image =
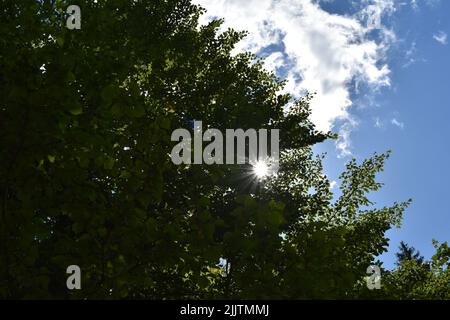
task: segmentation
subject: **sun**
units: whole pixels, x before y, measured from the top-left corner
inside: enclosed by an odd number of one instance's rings
[[[264,161],[257,161],[253,166],[253,173],[260,179],[264,178],[265,177],[269,174],[269,169],[268,164]]]

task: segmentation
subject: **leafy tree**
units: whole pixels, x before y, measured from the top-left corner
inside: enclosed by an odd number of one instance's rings
[[[197,21],[203,10],[186,0],[120,0],[78,1],[82,12],[81,31],[64,28],[65,10],[71,1],[55,0],[30,1],[4,0],[0,9],[0,202],[0,297],[13,298],[315,298],[349,298],[358,296],[355,286],[363,279],[366,269],[387,246],[386,231],[399,224],[407,202],[377,209],[366,194],[383,186],[374,179],[390,154],[377,154],[359,164],[352,159],[341,177],[341,196],[335,200],[322,169],[321,158],[312,155],[311,146],[334,136],[317,132],[308,120],[311,95],[294,102],[289,95],[278,94],[284,83],[262,69],[261,62],[249,53],[231,55],[232,48],[246,35],[230,30],[219,34],[220,19],[200,27]],[[174,165],[169,158],[173,129],[188,127],[193,118],[222,131],[228,128],[280,128],[281,167],[278,175],[262,180],[254,179],[248,166],[204,165]],[[82,269],[82,290],[69,291],[66,287],[66,268],[74,263]],[[436,263],[441,265],[444,254],[443,250]]]
[[[418,251],[413,247],[407,246],[409,245],[402,241],[401,240],[398,253],[396,253],[397,261],[398,265],[404,262],[404,261],[415,260],[419,265],[423,264],[424,260],[424,257],[420,255],[420,252]]]
[[[436,254],[428,261],[424,262],[417,258],[404,259],[398,264],[397,268],[391,271],[386,271],[382,281],[384,283],[381,297],[391,299],[450,299],[450,249],[447,242],[441,244],[436,241],[432,241],[436,250]],[[399,254],[403,254],[405,248],[412,249],[401,245]],[[405,250],[410,253],[415,250]]]

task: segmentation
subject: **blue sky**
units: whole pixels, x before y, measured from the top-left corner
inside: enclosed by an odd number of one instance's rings
[[[393,26],[398,40],[392,46],[386,58],[391,70],[391,87],[379,91],[374,98],[374,106],[370,107],[354,105],[350,112],[358,117],[359,125],[351,134],[352,152],[356,158],[361,159],[369,156],[375,151],[393,150],[393,154],[380,178],[386,184],[384,188],[372,196],[378,205],[388,205],[391,201],[413,198],[413,203],[406,212],[402,228],[389,231],[388,236],[391,240],[389,252],[381,257],[387,267],[393,267],[395,259],[394,254],[401,239],[418,249],[425,257],[430,258],[434,251],[431,240],[446,241],[450,240],[450,210],[446,204],[449,193],[450,170],[448,165],[450,161],[448,122],[450,118],[450,46],[438,37],[438,41],[433,37],[450,33],[450,1],[436,1],[430,5],[422,2],[419,7],[404,6],[397,10],[388,22]],[[337,177],[346,160],[335,157],[334,145],[330,142],[315,149],[329,154],[325,168],[332,179]],[[328,9],[333,10],[332,4],[328,3]]]
[[[390,250],[380,258],[389,269],[394,266],[396,249],[402,240],[417,248],[428,259],[434,252],[431,240],[450,241],[450,209],[445,205],[450,177],[447,122],[450,118],[450,46],[446,37],[450,34],[450,0],[365,0],[361,1],[341,0],[195,0],[208,10],[205,20],[220,16],[225,18],[225,26],[248,31],[249,35],[235,51],[249,50],[267,59],[266,67],[289,81],[286,90],[295,96],[301,96],[306,90],[317,92],[312,117],[318,128],[340,133],[340,141],[330,141],[314,147],[316,152],[326,152],[325,170],[330,179],[337,182],[346,162],[352,157],[362,160],[375,152],[394,151],[379,179],[386,186],[371,197],[379,207],[412,198],[414,202],[406,212],[402,228],[389,231]]]

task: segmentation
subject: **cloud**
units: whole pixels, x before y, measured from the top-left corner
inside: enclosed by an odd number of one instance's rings
[[[403,68],[407,68],[414,64],[421,62],[426,62],[427,60],[419,56],[416,41],[413,41],[410,46],[408,50],[407,49],[404,56],[405,62],[402,66]]]
[[[382,121],[381,121],[379,117],[376,117],[374,120],[374,127],[378,128],[380,129],[384,127],[384,125]]]
[[[394,117],[391,121],[391,125],[392,124],[395,126],[399,127],[400,129],[404,129],[405,126],[404,123],[399,121],[395,118]]]
[[[416,62],[417,46],[416,42],[414,40],[411,44],[410,48],[406,51],[405,56],[406,63],[402,66],[405,68],[406,68],[410,66]]]
[[[439,31],[439,32],[433,35],[433,39],[437,41],[439,43],[443,45],[446,45],[448,41],[447,38],[447,34],[445,32],[441,31]]]
[[[334,180],[330,182],[330,189],[332,190],[338,186],[338,185],[337,181]]]
[[[419,4],[418,6],[417,0],[411,0],[410,3],[411,7],[415,10],[417,11],[419,8]]]
[[[283,67],[284,63],[283,55],[282,53],[278,51],[279,52],[274,52],[272,53],[264,59],[264,65],[267,70],[274,71],[276,72],[279,68]]]
[[[237,30],[247,30],[250,34],[235,48],[236,53],[245,50],[268,57],[265,66],[287,80],[286,91],[296,98],[301,97],[307,91],[317,93],[311,104],[312,111],[311,119],[319,130],[326,131],[332,130],[341,133],[342,137],[336,144],[342,155],[349,155],[350,137],[351,130],[357,120],[351,119],[349,108],[353,105],[352,94],[361,85],[367,85],[372,91],[390,85],[390,69],[384,61],[390,43],[396,39],[394,33],[383,25],[383,16],[391,14],[395,11],[394,0],[364,0],[360,2],[361,8],[352,15],[333,14],[322,9],[317,1],[311,0],[193,0],[208,10],[202,18],[203,24],[214,18],[225,18],[224,30],[230,27]],[[342,124],[340,128],[336,127],[337,120]]]
[[[435,7],[439,5],[441,2],[441,0],[424,0],[425,4],[431,7]]]
[[[411,6],[413,10],[418,11],[420,10],[420,6],[423,5],[433,8],[437,7],[441,2],[441,0],[411,0],[410,2],[410,6]]]

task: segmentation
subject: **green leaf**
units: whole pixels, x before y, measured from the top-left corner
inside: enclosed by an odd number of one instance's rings
[[[62,36],[57,36],[56,39],[57,44],[61,47],[65,46],[64,45],[64,37]]]
[[[113,158],[108,156],[109,157],[107,157],[102,161],[104,161],[103,164],[105,169],[111,170],[113,168],[115,161]]]
[[[71,114],[76,116],[82,114],[83,112],[82,105],[79,103],[74,103],[69,110],[69,111]]]

